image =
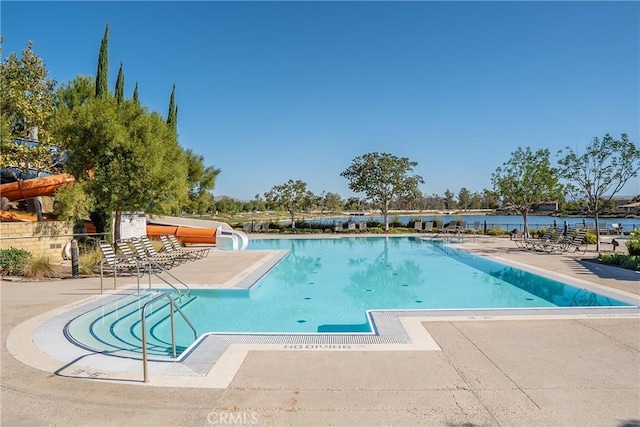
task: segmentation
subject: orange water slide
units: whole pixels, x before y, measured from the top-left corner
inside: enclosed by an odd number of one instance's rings
[[[0,197],[4,197],[11,201],[21,200],[41,196],[47,196],[52,194],[62,186],[66,184],[74,184],[75,178],[70,174],[65,173],[41,178],[37,178],[25,180],[19,180],[15,182],[0,185]]]
[[[146,228],[147,235],[152,238],[158,238],[162,235],[174,235],[180,240],[185,243],[215,244],[217,229],[215,228],[201,228],[178,226],[156,225],[147,225]],[[84,224],[87,233],[96,233],[96,229],[92,222],[86,221]]]
[[[180,240],[186,243],[215,244],[216,242],[216,238],[217,228],[200,228],[180,226],[156,225],[147,225],[146,229],[148,237],[158,237],[162,235],[175,235]]]

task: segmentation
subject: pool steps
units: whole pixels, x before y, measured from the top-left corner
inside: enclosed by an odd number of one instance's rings
[[[81,315],[69,322],[65,328],[65,334],[74,344],[89,350],[116,356],[140,358],[141,354],[141,336],[140,314],[143,306],[161,293],[157,291],[143,291],[140,295],[134,294],[125,296]],[[168,301],[163,299],[153,303],[146,318],[148,327],[147,336],[147,347],[149,356],[156,359],[171,359],[171,345],[170,338],[168,332],[163,334],[163,330],[169,331],[169,316]],[[196,297],[189,297],[177,302],[181,308],[192,302]],[[177,342],[177,348],[178,354],[192,343],[183,343]],[[176,328],[186,327],[179,319],[179,315],[176,319]]]

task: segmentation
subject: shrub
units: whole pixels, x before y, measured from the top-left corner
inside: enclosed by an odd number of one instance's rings
[[[630,255],[625,257],[620,265],[624,268],[627,269],[631,270],[640,271],[640,256],[634,255]]]
[[[596,244],[597,239],[595,234],[590,232],[587,232],[585,236],[585,240],[587,244],[592,245]]]
[[[604,264],[611,265],[621,265],[623,261],[623,259],[627,256],[620,254],[614,254],[609,253],[605,254],[601,254],[599,258],[600,262]]]
[[[640,271],[640,256],[631,255],[615,254],[602,254],[599,258],[600,262],[604,264],[620,266],[620,267],[631,270]]]
[[[487,235],[494,236],[498,236],[507,234],[509,233],[505,230],[498,228],[492,228],[487,230]]]
[[[4,276],[7,275],[22,275],[25,267],[32,256],[31,253],[23,249],[10,248],[8,249],[0,249],[0,275]]]
[[[102,255],[100,251],[96,249],[80,254],[79,259],[79,270],[80,274],[87,275],[93,274],[96,266],[100,261],[102,257]]]
[[[40,256],[31,257],[24,268],[23,271],[24,276],[31,277],[58,277],[57,273],[49,257],[44,255],[38,255]]]
[[[630,234],[629,238],[626,242],[627,247],[630,255],[636,256],[640,256],[640,229],[636,229]]]
[[[380,234],[384,233],[384,232],[383,228],[379,227],[368,227],[367,231],[370,233],[375,234]]]
[[[404,226],[400,226],[398,227],[390,227],[389,230],[389,234],[396,234],[411,233],[415,232],[415,229],[411,228],[403,227]]]

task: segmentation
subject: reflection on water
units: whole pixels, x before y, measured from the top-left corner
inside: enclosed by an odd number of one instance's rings
[[[289,254],[256,283],[250,290],[194,291],[201,306],[189,306],[187,314],[200,331],[239,332],[315,332],[319,331],[344,332],[361,331],[367,321],[366,310],[393,309],[453,309],[617,305],[626,305],[621,302],[494,262],[490,260],[412,237],[359,237],[336,239],[312,239],[252,240],[249,250],[270,249],[287,249]]]

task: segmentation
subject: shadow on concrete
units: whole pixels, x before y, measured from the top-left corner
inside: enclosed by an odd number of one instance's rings
[[[138,380],[125,378],[119,378],[113,377],[106,373],[101,372],[98,370],[91,370],[80,367],[74,369],[74,365],[78,364],[82,360],[87,357],[99,354],[108,355],[111,353],[106,351],[104,352],[95,352],[81,356],[67,363],[55,371],[54,370],[53,374],[61,377],[83,379],[117,381],[127,383],[127,382],[134,383],[144,383],[143,379]],[[69,373],[64,371],[69,370]],[[119,355],[114,357],[120,357]]]
[[[575,262],[592,274],[604,279],[625,280],[640,280],[640,273],[635,271],[626,269],[619,267],[602,264],[595,259],[576,259]],[[581,274],[587,274],[586,272]]]

